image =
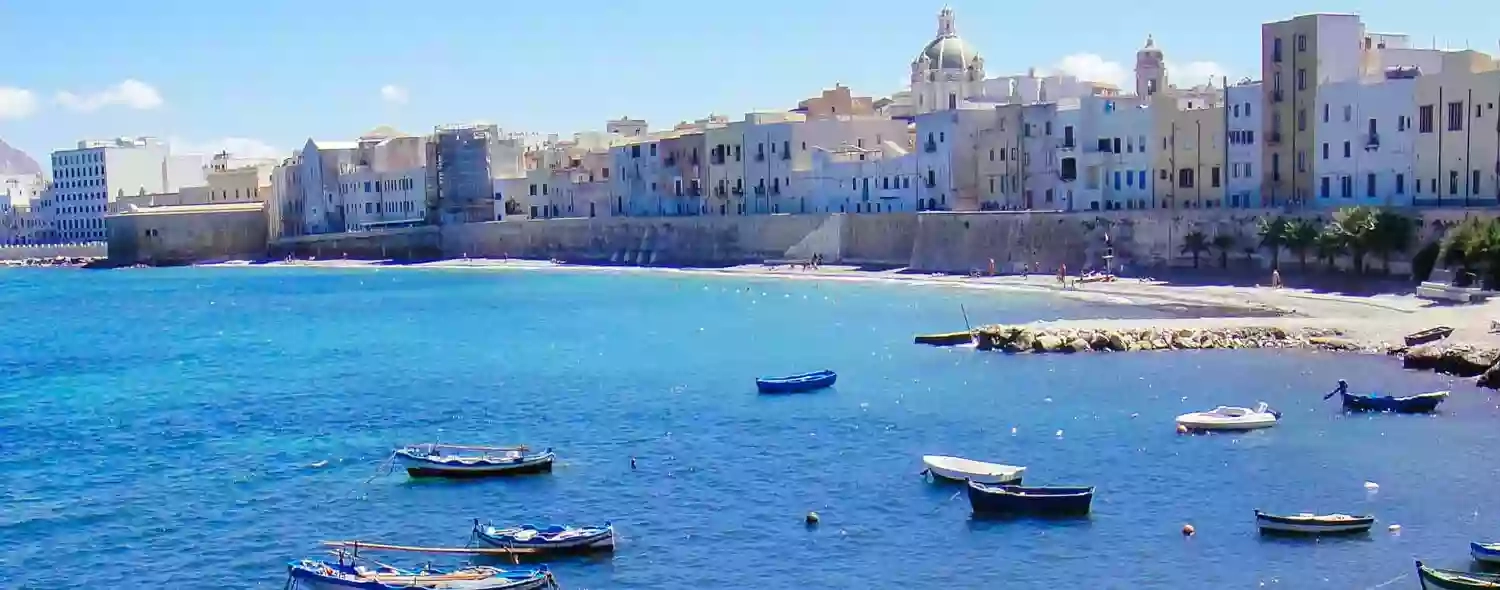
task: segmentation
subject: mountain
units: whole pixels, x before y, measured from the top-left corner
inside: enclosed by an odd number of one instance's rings
[[[10,146],[0,139],[0,175],[20,175],[41,174],[43,170],[38,163],[25,153]]]

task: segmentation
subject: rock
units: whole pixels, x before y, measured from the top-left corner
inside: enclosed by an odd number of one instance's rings
[[[1023,350],[1028,350],[1032,349],[1036,336],[1033,330],[1026,328],[1021,328],[1016,332],[1011,340],[1017,347]]]
[[[1097,350],[1111,350],[1109,336],[1104,332],[1094,332],[1089,340],[1090,348]]]
[[[1442,356],[1444,366],[1439,371],[1463,377],[1475,377],[1483,374],[1496,363],[1496,354],[1492,350],[1460,345],[1446,350]]]
[[[1071,341],[1067,347],[1062,350],[1065,352],[1089,352],[1091,349],[1089,342],[1080,337]]]
[[[1190,337],[1182,337],[1173,338],[1172,345],[1174,348],[1185,349],[1195,349],[1199,348],[1199,344]]]
[[[1500,362],[1497,362],[1481,374],[1477,382],[1479,386],[1495,389],[1500,389]]]
[[[1119,333],[1110,333],[1106,338],[1109,348],[1116,351],[1123,351],[1130,350],[1133,343],[1133,341],[1127,341],[1125,336]]]
[[[1283,329],[1279,327],[1272,327],[1267,330],[1267,335],[1278,340],[1283,340],[1288,337],[1288,333]]]
[[[1031,351],[1030,347],[1023,347],[1013,341],[1012,342],[1008,342],[1002,346],[1001,350],[1007,353],[1013,354]]]
[[[1358,344],[1350,340],[1334,336],[1312,336],[1306,340],[1307,344],[1330,350],[1357,350],[1360,348]]]
[[[1169,346],[1167,342],[1159,337],[1158,337],[1150,341],[1153,350],[1159,350],[1168,348]]]
[[[1034,340],[1033,349],[1038,352],[1055,352],[1061,348],[1063,342],[1058,337],[1050,335],[1040,335]]]

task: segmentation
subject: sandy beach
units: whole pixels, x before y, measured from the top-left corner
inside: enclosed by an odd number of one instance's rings
[[[1072,299],[1117,305],[1150,306],[1169,310],[1182,317],[1172,319],[1130,320],[1107,317],[1046,322],[1046,326],[1109,329],[1147,327],[1201,329],[1246,326],[1294,328],[1334,328],[1342,331],[1351,339],[1371,347],[1400,343],[1405,335],[1436,326],[1449,326],[1456,329],[1449,342],[1500,348],[1500,334],[1490,332],[1490,321],[1500,321],[1500,301],[1464,306],[1441,305],[1409,295],[1349,296],[1292,288],[1175,285],[1163,282],[1126,279],[1111,283],[1095,283],[1063,289],[1052,275],[977,277],[907,273],[901,270],[873,271],[831,264],[815,269],[753,265],[708,269],[690,269],[577,265],[528,260],[458,259],[396,266],[380,262],[343,260],[274,262],[259,266],[290,266],[324,268],[360,268],[469,269],[479,271],[592,272],[621,273],[667,273],[694,276],[724,276],[802,280],[904,283],[913,285],[1011,292],[1047,293]],[[985,318],[973,318],[976,323],[985,323]],[[1107,315],[1108,306],[1098,308]]]

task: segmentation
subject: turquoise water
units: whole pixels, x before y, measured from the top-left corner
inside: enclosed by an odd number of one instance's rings
[[[1460,383],[1439,417],[1344,416],[1319,396],[1343,376],[1356,387],[1415,392],[1447,386],[1444,377],[1403,371],[1388,358],[1252,351],[1019,357],[910,345],[913,333],[962,328],[961,303],[976,323],[1132,313],[1049,298],[910,286],[629,274],[387,269],[204,268],[98,271],[0,270],[0,443],[0,588],[123,587],[282,588],[286,560],[319,554],[318,541],[337,538],[441,546],[463,545],[473,517],[502,523],[615,522],[623,537],[613,557],[552,562],[566,588],[930,587],[1367,588],[1407,575],[1391,587],[1413,587],[1411,558],[1464,567],[1469,540],[1500,540],[1500,466],[1486,450],[1500,445],[1493,394]],[[956,490],[919,479],[923,453],[955,454],[1025,465],[1029,484],[1096,484],[1094,515],[1084,521],[974,521]],[[479,482],[415,483],[398,473],[369,480],[397,444],[434,440],[555,446],[563,458],[553,475]],[[1253,530],[1253,510],[1374,512],[1381,522],[1369,537],[1311,542],[1263,540]],[[1275,429],[1242,436],[1176,437],[1171,418],[1182,412],[1261,400],[1285,412]],[[757,397],[751,378],[825,367],[841,371],[836,389],[812,395]],[[390,553],[383,560],[412,566],[424,558]],[[818,510],[823,524],[804,529],[802,516]],[[1197,537],[1179,536],[1183,523],[1196,525]]]

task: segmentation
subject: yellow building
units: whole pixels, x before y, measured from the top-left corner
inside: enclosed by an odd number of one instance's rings
[[[1481,53],[1465,51],[1445,56],[1443,69],[1439,74],[1418,76],[1416,87],[1415,186],[1413,193],[1416,202],[1424,205],[1495,204],[1500,200],[1500,109],[1500,74],[1493,59]]]
[[[1221,101],[1210,105],[1195,101],[1191,107],[1173,95],[1159,95],[1152,99],[1154,150],[1152,159],[1156,177],[1153,184],[1152,195],[1159,208],[1222,208],[1226,192],[1224,172],[1227,154],[1225,109]]]

